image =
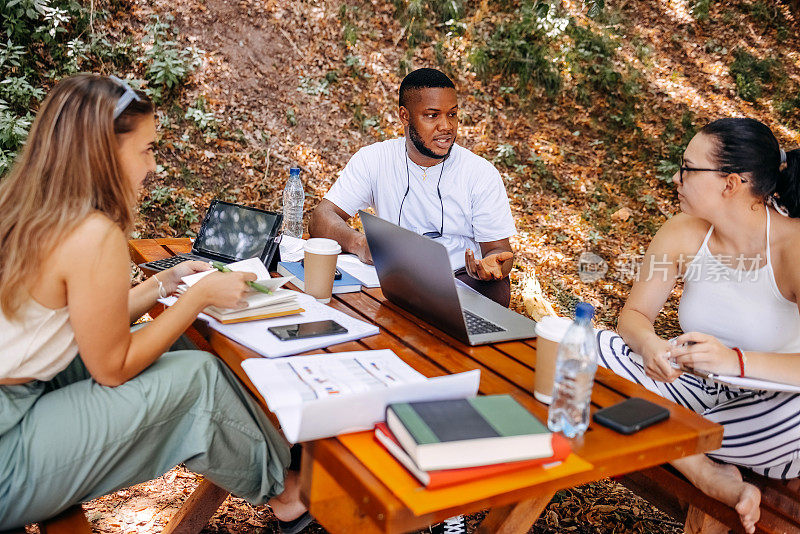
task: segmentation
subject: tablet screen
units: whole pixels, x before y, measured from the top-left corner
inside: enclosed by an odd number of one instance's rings
[[[269,212],[228,203],[216,201],[212,205],[204,221],[203,226],[194,244],[196,250],[224,256],[237,260],[261,256],[267,245],[276,223],[277,215]]]

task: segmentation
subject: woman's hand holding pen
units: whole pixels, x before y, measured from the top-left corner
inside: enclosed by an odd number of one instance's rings
[[[205,305],[211,305],[223,308],[241,308],[246,305],[245,298],[252,291],[247,283],[257,280],[255,273],[243,272],[214,272],[204,277],[188,289],[186,293],[197,292],[203,297]]]

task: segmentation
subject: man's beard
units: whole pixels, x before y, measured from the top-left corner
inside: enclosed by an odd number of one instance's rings
[[[420,153],[424,156],[434,159],[441,160],[447,158],[452,150],[452,143],[446,154],[442,155],[436,153],[424,145],[424,143],[415,127],[409,121],[409,137],[417,150]]]

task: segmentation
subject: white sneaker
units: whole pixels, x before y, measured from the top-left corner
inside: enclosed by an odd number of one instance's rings
[[[464,516],[460,515],[445,520],[444,522],[429,527],[430,532],[433,534],[467,534],[466,525]]]

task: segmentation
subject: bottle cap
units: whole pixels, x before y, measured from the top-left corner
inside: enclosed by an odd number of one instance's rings
[[[291,167],[290,170],[290,176],[295,176],[295,175],[299,176],[300,172],[300,168],[298,167]]]
[[[585,302],[581,302],[576,305],[575,311],[575,320],[591,320],[594,315],[595,310],[593,306]]]

